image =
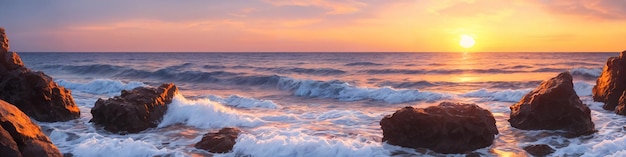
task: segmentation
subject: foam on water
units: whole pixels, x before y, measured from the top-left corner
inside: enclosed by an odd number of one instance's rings
[[[162,120],[158,127],[163,127],[175,124],[183,124],[200,128],[210,128],[233,127],[239,126],[242,127],[254,127],[263,124],[262,120],[250,115],[245,115],[223,105],[219,103],[206,99],[189,100],[178,93],[174,98]]]
[[[165,155],[169,153],[167,149],[158,149],[152,144],[139,140],[134,140],[130,138],[106,138],[102,137],[98,138],[92,136],[91,138],[84,140],[80,143],[72,150],[72,154],[76,156],[102,157],[115,156],[150,156]]]
[[[468,97],[473,97],[482,98],[481,101],[495,101],[512,102],[516,102],[518,101],[525,95],[534,89],[530,89],[532,88],[514,90],[510,89],[503,90],[493,91],[487,89],[483,89],[472,91],[469,92],[461,95],[461,96]]]
[[[570,73],[573,75],[578,75],[590,77],[598,77],[600,76],[602,72],[602,68],[574,68],[570,70]]]
[[[313,136],[305,130],[297,129],[284,129],[269,127],[265,127],[256,130],[254,134],[245,133],[239,136],[231,154],[223,154],[226,156],[243,156],[247,155],[260,156],[274,156],[278,157],[305,156],[386,156],[390,155],[389,151],[383,148],[381,143],[361,136],[328,138],[321,136]]]
[[[278,83],[278,87],[281,89],[293,91],[295,95],[300,96],[327,98],[332,98],[344,101],[355,101],[368,99],[380,101],[384,101],[390,103],[402,103],[422,100],[429,101],[434,101],[449,98],[450,95],[440,93],[428,92],[423,92],[413,89],[408,89],[400,90],[389,87],[375,88],[367,88],[355,86],[345,82],[337,81],[326,81],[302,80],[284,77],[282,77]]]
[[[76,83],[64,80],[57,80],[56,82],[60,85],[64,87],[73,91],[78,91],[95,94],[116,94],[123,90],[128,90],[133,89],[137,87],[146,86],[143,82],[131,82],[125,83],[119,80],[103,79],[97,79],[84,83]]]
[[[223,98],[219,96],[213,95],[209,95],[208,98],[212,101],[229,106],[240,108],[264,108],[275,109],[279,108],[279,105],[270,100],[260,100],[252,98],[240,96],[238,95],[232,95],[226,98]]]
[[[592,92],[593,86],[596,84],[592,84],[587,82],[579,81],[577,81],[573,83],[574,85],[574,90],[575,90],[577,95],[580,96],[592,96]]]

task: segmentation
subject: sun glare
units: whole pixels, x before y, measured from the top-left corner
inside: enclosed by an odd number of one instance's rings
[[[467,35],[461,35],[461,38],[459,42],[460,46],[464,48],[470,48],[474,46],[475,45],[475,41],[471,36]]]

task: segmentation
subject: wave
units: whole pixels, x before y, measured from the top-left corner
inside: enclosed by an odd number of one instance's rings
[[[509,73],[526,72],[524,71],[515,70],[493,69],[460,69],[438,70],[428,70],[420,69],[422,70],[400,69],[369,69],[371,70],[367,70],[359,71],[369,74],[452,74],[473,73]]]
[[[219,103],[206,99],[189,100],[179,94],[177,94],[168,108],[162,120],[158,126],[160,128],[176,124],[183,124],[200,128],[217,128],[238,126],[247,127],[254,127],[263,124],[261,120],[255,117],[249,115],[245,115],[238,112]]]
[[[375,63],[371,62],[352,62],[354,63],[350,63],[343,65],[346,66],[379,66],[384,64]]]
[[[95,157],[100,156],[166,156],[171,154],[167,149],[163,148],[160,149],[153,145],[144,141],[138,140],[134,140],[131,138],[123,138],[119,139],[115,138],[102,137],[98,135],[100,138],[93,137],[85,140],[80,143],[73,149],[71,153],[75,156],[91,156]]]
[[[60,85],[64,87],[73,91],[79,91],[94,94],[118,94],[122,90],[129,90],[133,89],[137,87],[146,86],[143,82],[131,82],[125,83],[119,80],[101,79],[97,79],[84,83],[74,83],[69,81],[63,80],[57,80],[56,82]]]
[[[382,101],[389,103],[402,103],[423,100],[430,101],[434,101],[449,98],[449,95],[445,94],[430,92],[423,92],[413,89],[399,90],[388,87],[376,88],[366,88],[354,86],[342,81],[326,81],[302,80],[285,77],[280,77],[278,84],[278,89],[293,91],[294,95],[308,97],[331,98],[343,101],[373,100]]]
[[[570,73],[575,76],[581,76],[585,77],[596,78],[600,76],[601,74],[603,69],[601,68],[575,68],[570,70]]]
[[[478,90],[468,92],[459,96],[469,97],[482,98],[481,101],[492,101],[513,102],[517,102],[522,99],[522,97],[529,93],[534,88],[519,89],[515,90],[511,89],[501,90],[494,91],[483,88]],[[578,96],[592,96],[592,89],[594,85],[586,82],[581,81],[573,82],[574,89]]]
[[[319,75],[323,76],[334,75],[338,75],[348,73],[345,71],[336,69],[328,68],[318,68],[314,69],[306,68],[289,68],[281,67],[279,68],[256,68],[257,71],[270,71],[275,72],[281,74],[285,74],[296,73],[300,74]]]
[[[415,88],[428,87],[437,86],[437,84],[426,81],[422,81],[404,82],[399,82],[385,81],[377,84],[377,86],[389,86],[395,88]]]
[[[209,95],[208,98],[212,101],[229,106],[240,108],[262,108],[275,109],[279,108],[279,105],[270,100],[260,100],[252,98],[244,97],[236,95],[232,95],[226,98],[223,98],[219,96],[213,95]]]
[[[226,67],[227,66],[217,65],[204,65],[203,68],[208,69],[225,69]]]
[[[488,90],[483,88],[478,90],[473,91],[460,95],[466,97],[471,97],[482,98],[481,101],[496,101],[511,102],[515,102],[520,101],[522,97],[534,89],[531,88],[525,89],[512,90],[512,89],[493,91]]]
[[[347,138],[341,137],[333,138],[329,138],[321,136],[313,136],[308,134],[306,130],[298,129],[292,129],[286,130],[278,128],[268,127],[258,129],[264,133],[254,134],[241,134],[238,138],[233,148],[233,152],[229,155],[248,156],[274,156],[278,157],[303,156],[388,156],[392,155],[389,151],[383,148],[381,142],[375,142],[368,138],[359,136]]]

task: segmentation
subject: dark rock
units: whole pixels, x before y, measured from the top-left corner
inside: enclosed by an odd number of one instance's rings
[[[55,145],[54,146],[47,136],[41,132],[40,127],[32,122],[28,116],[22,112],[16,107],[0,99],[0,156],[15,157],[23,156],[24,157],[40,157],[44,156],[53,157],[61,157],[61,154]]]
[[[18,107],[21,111],[39,121],[49,122],[66,121],[80,117],[80,112],[73,99],[69,90],[57,85],[52,78],[41,72],[35,72],[25,67],[21,59],[17,53],[8,51],[8,40],[4,33],[4,29],[0,29],[0,41],[2,41],[0,52],[0,98]]]
[[[474,104],[465,104],[459,103],[443,102],[437,106],[433,106],[426,108],[420,108],[406,107],[397,111],[392,115],[385,116],[380,122],[381,127],[383,131],[383,142],[385,141],[389,144],[412,148],[427,148],[439,153],[463,153],[488,146],[492,144],[494,139],[494,135],[498,134],[494,118],[490,111],[481,108]]]
[[[626,89],[626,59],[623,58],[626,54],[626,51],[622,51],[619,57],[610,57],[607,61],[600,76],[597,80],[595,85],[592,90],[593,96],[594,101],[604,102],[603,108],[607,110],[614,110],[618,103],[619,98]]]
[[[530,154],[534,156],[546,156],[554,152],[555,152],[555,150],[549,146],[544,144],[539,144],[541,145],[532,145],[523,147],[524,150]]]
[[[168,107],[167,105],[172,102],[173,96],[178,93],[178,89],[174,84],[170,83],[168,84],[163,84],[157,88],[139,87],[130,91],[124,90],[121,91],[121,95],[106,100],[98,99],[91,111],[93,118],[89,121],[99,125],[103,125],[105,130],[118,133],[136,133],[144,130],[148,128],[156,127],[163,117]]]
[[[590,110],[579,98],[573,89],[572,76],[569,72],[564,72],[555,77],[543,82],[535,89],[526,95],[517,103],[510,107],[511,111],[509,122],[515,128],[526,130],[564,130],[568,132],[567,135],[573,137],[595,133],[594,124],[591,120]]]
[[[620,97],[618,103],[617,107],[615,109],[615,113],[621,115],[626,115],[626,90],[625,90]]]
[[[195,145],[196,148],[201,149],[208,150],[209,152],[216,153],[225,153],[230,152],[235,144],[237,138],[239,133],[241,132],[239,129],[235,128],[223,128],[216,133],[209,133],[205,134],[201,140],[197,143]]]

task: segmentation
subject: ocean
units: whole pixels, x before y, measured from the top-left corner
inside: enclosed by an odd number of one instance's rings
[[[547,144],[556,149],[554,156],[626,156],[626,118],[602,109],[602,103],[592,101],[591,90],[608,57],[619,56],[617,53],[19,53],[27,67],[44,72],[54,78],[57,83],[71,90],[74,98],[81,111],[81,117],[75,120],[53,123],[37,122],[62,153],[70,153],[77,156],[301,156],[447,156],[427,150],[403,148],[382,143],[382,133],[379,122],[382,118],[405,106],[424,107],[435,105],[443,101],[473,103],[491,111],[496,119],[499,132],[492,146],[474,151],[484,156],[524,155],[523,146],[535,144]],[[507,121],[511,106],[543,81],[553,77],[566,70],[574,75],[574,87],[581,100],[590,107],[593,121],[598,132],[592,135],[573,138],[562,137],[559,131],[529,131],[512,128]],[[158,127],[135,134],[122,135],[110,133],[88,122],[92,117],[90,111],[98,98],[109,98],[120,94],[121,90],[144,86],[155,86],[170,82],[175,83],[180,90]],[[223,127],[237,127],[243,130],[232,152],[225,154],[213,154],[193,147],[205,133],[218,130]]]

